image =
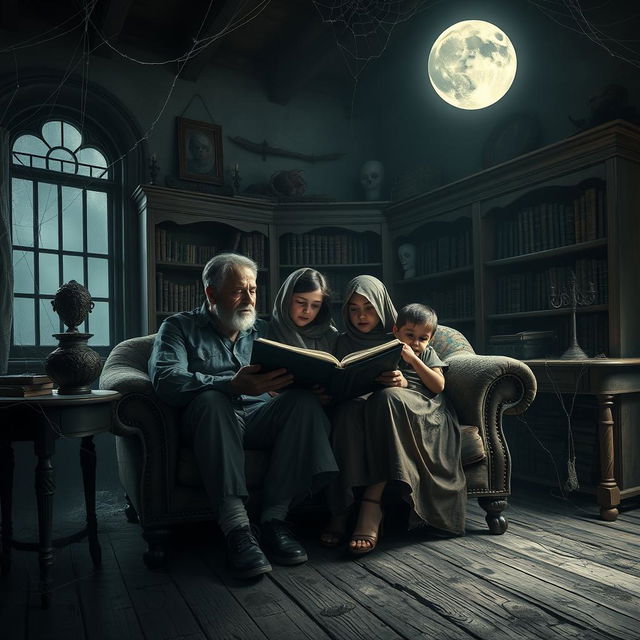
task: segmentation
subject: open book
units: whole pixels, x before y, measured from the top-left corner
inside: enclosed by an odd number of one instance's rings
[[[283,367],[295,377],[291,387],[308,388],[319,385],[325,388],[325,392],[336,401],[346,400],[382,388],[374,379],[382,372],[397,369],[400,360],[403,343],[396,339],[371,348],[354,352],[339,360],[331,354],[323,351],[302,348],[288,345],[263,338],[254,341],[251,363],[262,365],[261,371],[266,372]]]

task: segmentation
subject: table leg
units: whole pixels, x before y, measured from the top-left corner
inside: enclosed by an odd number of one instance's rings
[[[0,440],[0,515],[1,519],[0,552],[0,570],[3,575],[9,572],[11,563],[12,529],[12,497],[14,466],[14,452],[10,441]]]
[[[96,461],[95,446],[93,440],[93,436],[87,436],[82,438],[80,450],[80,461],[81,465],[84,489],[87,524],[87,530],[90,553],[94,566],[99,566],[101,563],[101,550],[98,539],[97,532],[96,501],[95,497],[96,475]]]
[[[600,469],[600,481],[597,491],[597,500],[600,507],[600,515],[603,520],[610,521],[615,521],[619,513],[617,507],[620,502],[620,491],[617,485],[614,473],[614,424],[612,411],[614,396],[603,394],[597,396],[599,407],[599,422],[598,426]]]
[[[55,492],[55,473],[53,460],[55,441],[51,425],[46,422],[38,426],[34,444],[35,453],[38,459],[35,472],[35,483],[39,529],[39,556],[41,604],[44,609],[49,607],[51,600],[51,588],[52,584],[51,571],[54,560],[54,554],[52,538],[52,527],[53,499]]]

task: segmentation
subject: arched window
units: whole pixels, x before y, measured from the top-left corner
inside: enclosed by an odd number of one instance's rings
[[[41,121],[34,130],[20,132],[14,139],[11,150],[11,222],[14,280],[14,316],[12,340],[12,357],[20,359],[41,358],[58,342],[51,335],[66,330],[53,310],[51,302],[58,288],[72,278],[87,287],[95,303],[95,307],[79,330],[94,334],[89,346],[104,354],[114,342],[115,262],[119,254],[114,242],[114,208],[120,188],[107,150],[92,141],[88,142],[75,124],[61,119]]]

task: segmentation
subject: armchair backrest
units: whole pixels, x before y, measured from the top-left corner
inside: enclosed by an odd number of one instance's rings
[[[145,378],[148,382],[148,361],[152,350],[155,334],[145,336],[130,338],[116,345],[110,353],[105,363],[100,379],[100,389],[114,389],[119,390],[119,382],[125,373],[128,378],[132,368],[144,375],[135,377]]]
[[[433,339],[432,345],[439,357],[446,362],[452,356],[457,353],[467,353],[474,354],[475,352],[473,348],[463,334],[457,330],[447,326],[439,325]]]

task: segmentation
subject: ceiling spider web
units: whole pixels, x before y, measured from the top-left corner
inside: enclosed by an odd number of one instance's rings
[[[343,56],[352,77],[356,81],[369,62],[380,57],[385,51],[394,28],[399,24],[413,17],[425,2],[418,0],[311,0],[324,23],[332,24],[338,48]]]

